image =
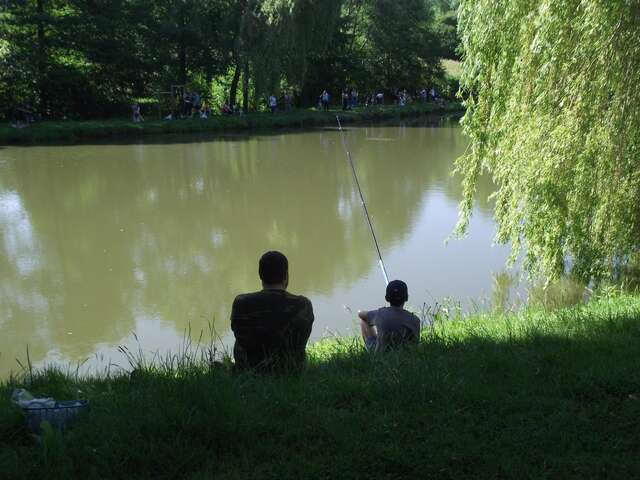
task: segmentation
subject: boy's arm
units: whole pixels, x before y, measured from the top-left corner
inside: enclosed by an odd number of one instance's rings
[[[359,310],[358,313],[358,317],[369,325],[373,327],[376,310],[375,312],[375,310],[370,311],[364,310]]]

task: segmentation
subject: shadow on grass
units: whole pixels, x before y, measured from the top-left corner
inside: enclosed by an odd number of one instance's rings
[[[361,478],[373,475],[378,478],[637,478],[640,473],[640,374],[640,298],[626,297],[548,313],[539,311],[512,316],[483,316],[453,321],[439,318],[425,331],[421,345],[382,355],[365,353],[357,339],[333,339],[311,348],[308,369],[298,376],[273,376],[231,375],[229,367],[211,362],[172,370],[150,367],[129,375],[79,380],[51,369],[36,376],[29,387],[40,394],[74,395],[79,388],[93,406],[88,419],[53,441],[55,454],[32,441],[24,432],[19,415],[9,406],[7,397],[16,380],[3,385],[0,403],[0,466],[8,478],[40,478],[47,472],[67,478],[124,478],[133,472],[139,478]]]

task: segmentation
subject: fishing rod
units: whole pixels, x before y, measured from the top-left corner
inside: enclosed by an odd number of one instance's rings
[[[353,160],[352,159],[351,153],[347,146],[343,129],[338,115],[336,115],[339,130],[341,134],[342,145],[348,159],[356,186],[359,194],[365,217],[367,221],[377,254],[379,266],[381,270],[386,286],[389,282],[388,277],[375,231],[373,226],[363,194],[360,185]]]

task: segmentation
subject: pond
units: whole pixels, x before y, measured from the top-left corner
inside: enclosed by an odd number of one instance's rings
[[[232,341],[228,317],[234,295],[260,288],[256,264],[261,253],[272,248],[284,252],[290,260],[290,291],[310,297],[316,316],[312,338],[357,332],[353,311],[384,305],[384,282],[339,134],[335,129],[224,137],[167,137],[154,141],[65,146],[2,147],[0,155],[0,376],[17,369],[16,357],[25,362],[27,344],[32,363],[74,363],[89,359],[88,365],[124,362],[117,346],[142,347],[145,352],[178,350],[187,329],[196,337],[211,326],[227,346]],[[458,178],[450,176],[454,159],[464,152],[467,142],[456,123],[443,121],[422,125],[349,127],[345,132],[390,277],[408,282],[411,306],[418,310],[453,297],[466,308],[490,309],[514,295],[513,273],[505,273],[506,246],[491,246],[495,228],[488,196],[493,188],[489,179],[481,181],[468,237],[444,243],[456,223],[461,191]]]

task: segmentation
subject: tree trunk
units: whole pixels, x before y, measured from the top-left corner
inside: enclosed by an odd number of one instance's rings
[[[179,74],[180,82],[182,85],[186,85],[187,79],[187,57],[185,45],[181,44],[179,48],[179,69],[180,67]]]
[[[229,94],[229,104],[232,108],[236,105],[237,89],[241,71],[241,67],[237,61],[236,62],[235,71],[230,85]]]
[[[47,116],[49,104],[48,87],[46,77],[46,44],[44,20],[44,0],[37,0],[36,6],[37,12],[37,81],[40,107],[40,111],[43,116]]]
[[[249,96],[248,92],[249,88],[248,89],[249,81],[249,66],[248,61],[245,61],[243,75],[243,85],[242,89],[243,93],[243,109],[244,113],[248,113],[249,105]]]

